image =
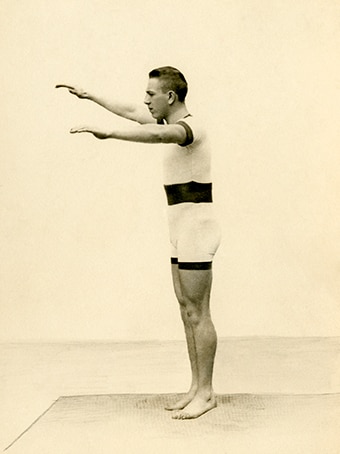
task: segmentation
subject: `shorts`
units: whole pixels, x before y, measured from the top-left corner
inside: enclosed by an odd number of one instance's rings
[[[172,206],[168,206],[168,212],[169,228],[171,248],[171,258],[172,263],[179,263],[179,268],[186,269],[209,269],[221,240],[221,234],[219,226],[213,215],[213,207],[211,203],[181,203]]]

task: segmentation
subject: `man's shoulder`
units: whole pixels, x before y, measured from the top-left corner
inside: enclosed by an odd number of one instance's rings
[[[189,126],[192,131],[193,136],[195,141],[197,139],[202,139],[205,137],[206,133],[204,123],[201,118],[195,115],[189,115],[179,120],[179,122],[185,123]]]
[[[204,128],[204,123],[200,117],[196,116],[190,114],[190,115],[181,118],[175,123],[185,123],[192,128]]]

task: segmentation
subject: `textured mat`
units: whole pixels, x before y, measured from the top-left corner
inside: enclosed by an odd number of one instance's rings
[[[218,407],[195,420],[179,421],[171,419],[171,413],[164,410],[164,406],[179,396],[172,394],[150,395],[121,395],[94,395],[61,397],[6,449],[9,454],[53,453],[64,454],[104,454],[108,453],[131,454],[189,453],[244,454],[340,454],[340,394],[310,395],[218,395]]]

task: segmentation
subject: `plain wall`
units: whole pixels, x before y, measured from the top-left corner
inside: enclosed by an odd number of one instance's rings
[[[209,129],[213,148],[214,196],[224,239],[215,260],[212,312],[220,336],[264,335],[293,336],[338,336],[340,320],[339,252],[339,136],[336,121],[339,117],[338,62],[339,40],[338,1],[313,0],[174,1],[165,3],[154,0],[117,1],[43,0],[19,1],[3,0],[0,4],[1,94],[0,243],[1,301],[0,340],[169,339],[184,337],[170,280],[168,235],[161,170],[162,146],[96,140],[91,135],[69,135],[69,128],[80,125],[122,126],[126,123],[95,105],[53,87],[58,83],[76,84],[115,98],[143,102],[148,70],[165,64],[180,68],[189,80],[188,110],[202,117]]]

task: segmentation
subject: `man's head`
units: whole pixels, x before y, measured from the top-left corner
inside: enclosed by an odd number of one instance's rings
[[[184,102],[185,98],[187,94],[188,88],[186,80],[184,76],[180,71],[175,68],[168,66],[162,67],[152,70],[149,74],[149,78],[156,78],[160,81],[163,92],[173,91],[177,96],[179,102]]]
[[[155,118],[160,119],[166,118],[171,108],[179,103],[184,103],[188,88],[184,75],[178,70],[172,67],[167,66],[165,67],[160,67],[149,72],[149,83],[146,91],[145,104],[147,104],[151,113]]]

